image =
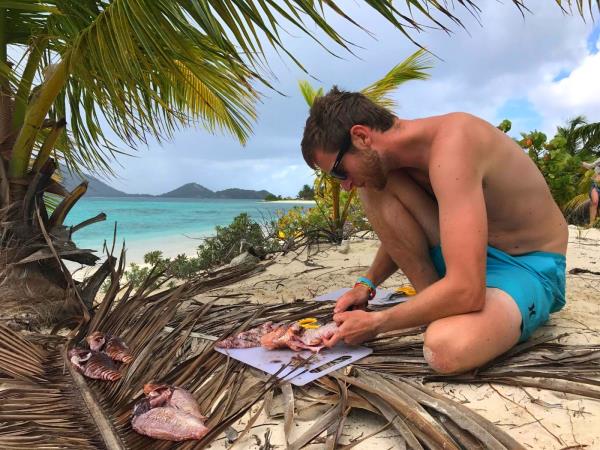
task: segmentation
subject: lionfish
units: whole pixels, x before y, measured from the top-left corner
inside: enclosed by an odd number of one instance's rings
[[[200,412],[199,405],[189,392],[181,388],[164,384],[155,384],[149,383],[144,386],[145,397],[136,403],[133,408],[132,427],[135,431],[153,438],[174,441],[180,441],[196,439],[201,439],[209,430],[204,424],[205,416]]]
[[[245,348],[262,346],[270,350],[281,348],[289,348],[294,351],[309,350],[315,352],[319,352],[324,346],[323,340],[331,338],[336,333],[338,328],[335,322],[330,322],[324,325],[314,329],[306,329],[296,322],[289,324],[274,324],[271,322],[267,322],[260,326],[225,339],[217,343],[216,346],[222,348]]]
[[[107,354],[111,359],[127,364],[133,360],[133,356],[129,348],[126,344],[120,337],[104,333],[97,330],[85,338],[90,348],[95,351],[101,351]]]
[[[121,378],[121,374],[118,370],[115,364],[106,354],[92,350],[75,347],[68,351],[68,356],[70,361],[77,370],[85,376],[89,378],[107,381],[115,381]]]
[[[257,327],[241,332],[236,335],[226,338],[216,343],[216,346],[220,348],[244,348],[261,347],[261,338],[265,335],[274,331],[283,325],[280,323],[273,323],[272,321],[268,321]]]

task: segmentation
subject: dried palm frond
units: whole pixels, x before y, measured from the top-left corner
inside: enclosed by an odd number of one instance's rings
[[[374,349],[373,355],[360,361],[349,371],[337,371],[316,381],[307,388],[292,387],[212,350],[215,340],[268,320],[295,320],[310,315],[324,321],[331,319],[331,304],[301,302],[273,305],[238,304],[221,306],[212,299],[204,302],[198,294],[258,270],[230,268],[165,291],[150,293],[148,289],[159,274],[152,273],[137,290],[117,285],[123,268],[122,264],[113,268],[113,283],[89,324],[85,325],[71,341],[59,336],[39,335],[25,336],[0,328],[0,396],[3,406],[0,412],[0,448],[56,448],[59,444],[66,448],[191,449],[205,447],[250,411],[252,406],[281,392],[284,405],[283,416],[289,449],[302,448],[324,432],[327,449],[339,446],[347,415],[354,409],[368,410],[382,417],[385,427],[393,427],[398,433],[398,440],[409,448],[451,448],[519,449],[523,447],[505,432],[467,407],[436,393],[422,384],[421,380],[439,379],[427,366],[422,355],[421,328],[380,337],[367,344]],[[553,379],[551,388],[595,398],[600,357],[599,346],[566,346],[544,338],[520,346],[475,374],[443,379],[461,382],[496,382],[523,385]],[[203,413],[207,415],[210,431],[201,441],[178,443],[152,440],[133,431],[130,425],[133,404],[141,397],[143,384],[152,381],[165,382],[186,388],[197,400]],[[96,329],[118,335],[128,343],[135,357],[134,363],[121,367],[123,378],[113,383],[84,379],[71,369],[65,358],[65,347],[79,344],[83,337]],[[300,404],[327,405],[328,409],[300,435],[294,436],[295,411]],[[238,439],[242,439],[263,409],[272,413],[269,402],[252,413]],[[576,388],[561,385],[560,381]]]

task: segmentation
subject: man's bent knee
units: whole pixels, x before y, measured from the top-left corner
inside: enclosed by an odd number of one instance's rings
[[[486,292],[486,301],[483,311],[448,317],[434,321],[428,326],[425,336],[423,352],[426,360],[433,370],[444,374],[465,372],[485,364],[508,350],[518,342],[520,335],[521,313],[515,301],[505,292],[495,288],[488,288]]]
[[[426,334],[423,350],[424,357],[429,366],[436,372],[443,374],[450,374],[463,372],[472,368],[467,366],[464,356],[466,349],[462,346],[458,337],[451,338],[447,338],[437,335],[433,335],[428,331]]]

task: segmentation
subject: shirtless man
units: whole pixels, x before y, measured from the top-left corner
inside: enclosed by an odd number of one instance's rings
[[[320,169],[339,179],[344,190],[357,187],[366,215],[382,243],[370,268],[353,289],[338,299],[334,311],[339,330],[327,344],[332,347],[339,341],[358,344],[380,333],[428,324],[424,342],[424,355],[431,368],[442,373],[456,373],[478,367],[523,341],[553,313],[565,305],[565,256],[568,234],[566,221],[553,199],[542,175],[521,148],[502,132],[483,120],[462,112],[415,120],[400,119],[358,93],[344,92],[334,87],[328,94],[316,100],[307,119],[302,145],[303,156],[310,167]],[[381,312],[362,311],[375,288],[398,269],[402,269],[418,293],[409,300]]]

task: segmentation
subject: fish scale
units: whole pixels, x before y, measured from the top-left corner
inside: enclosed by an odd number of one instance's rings
[[[109,357],[101,353],[94,352],[85,366],[83,372],[84,375],[90,378],[98,379],[108,381],[115,381],[121,378],[121,374]]]
[[[122,362],[126,364],[131,362],[133,358],[128,347],[122,339],[116,336],[108,336],[108,340],[105,347],[104,351],[108,356],[114,360]]]

